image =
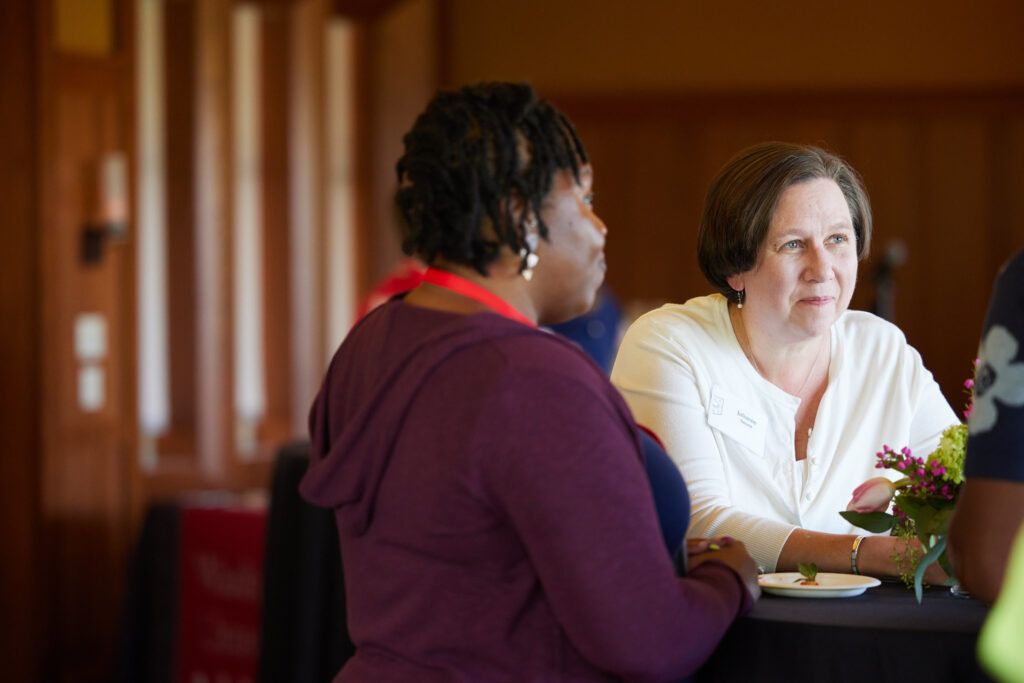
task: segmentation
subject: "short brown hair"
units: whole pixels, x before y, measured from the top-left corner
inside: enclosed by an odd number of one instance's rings
[[[835,181],[845,197],[851,216],[856,238],[858,260],[862,260],[868,252],[872,226],[869,198],[859,174],[842,159],[817,147],[779,142],[765,142],[744,149],[726,163],[713,180],[707,193],[698,236],[698,261],[703,274],[716,289],[732,300],[737,296],[727,282],[727,277],[748,271],[756,265],[760,247],[766,238],[771,221],[780,197],[791,186],[817,178],[825,178]]]

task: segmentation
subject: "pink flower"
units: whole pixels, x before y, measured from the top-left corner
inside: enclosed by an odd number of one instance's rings
[[[856,488],[847,507],[847,511],[855,511],[859,513],[885,512],[896,490],[895,483],[884,477],[877,477],[868,480]]]

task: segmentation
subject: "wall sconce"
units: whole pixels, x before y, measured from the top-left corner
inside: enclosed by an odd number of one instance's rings
[[[106,243],[111,239],[121,241],[127,233],[128,211],[127,184],[127,160],[122,152],[112,152],[105,155],[99,163],[97,169],[97,183],[93,215],[84,228],[82,235],[82,259],[85,264],[94,265],[101,261]]]

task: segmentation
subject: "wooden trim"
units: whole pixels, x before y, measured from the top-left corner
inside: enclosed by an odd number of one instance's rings
[[[263,313],[264,364],[266,412],[259,431],[260,441],[286,438],[290,428],[291,404],[291,335],[293,331],[290,313],[292,228],[290,206],[292,200],[290,178],[295,172],[290,153],[294,92],[292,28],[292,7],[264,5],[261,14],[261,104],[262,157]]]
[[[373,231],[384,226],[374,226],[374,212],[371,200],[373,187],[374,149],[373,141],[377,132],[373,107],[373,92],[371,74],[371,49],[368,24],[358,21],[353,30],[354,70],[355,87],[353,114],[353,130],[360,132],[354,136],[353,145],[355,183],[354,196],[356,272],[355,277],[357,293],[361,300],[375,285],[373,264],[375,260],[373,249],[375,242]]]
[[[454,52],[453,39],[453,30],[452,25],[454,13],[452,6],[452,0],[435,0],[435,11],[437,31],[437,89],[447,89],[457,86],[452,81]]]
[[[372,21],[388,11],[402,0],[332,0],[332,8],[334,13],[359,21]]]
[[[13,680],[39,680],[41,645],[45,640],[45,579],[40,573],[39,539],[41,527],[38,509],[41,406],[39,381],[40,373],[40,286],[37,268],[39,253],[39,159],[35,153],[39,134],[37,35],[33,30],[38,21],[38,4],[32,0],[13,0],[0,5],[0,80],[4,85],[5,104],[0,110],[0,205],[4,206],[7,240],[0,256],[0,317],[5,325],[0,367],[4,390],[0,394],[0,433],[4,433],[4,455],[0,460],[0,496],[4,501],[5,514],[0,522],[0,537],[5,548],[2,563],[4,580],[0,585],[0,604],[4,605],[7,627],[0,646],[0,661],[4,661],[5,676]]]
[[[147,473],[141,484],[142,497],[150,504],[157,501],[174,499],[184,492],[210,490],[214,489],[241,492],[264,489],[268,487],[276,445],[261,444],[256,458],[251,462],[237,462],[232,464],[229,476],[213,476],[195,467],[194,460],[191,454],[183,456],[162,456],[158,467],[155,471]]]
[[[232,381],[233,371],[229,355],[232,290],[230,267],[232,217],[229,160],[233,158],[230,132],[231,108],[228,85],[230,76],[230,0],[195,0],[197,27],[197,77],[196,98],[197,126],[195,141],[196,167],[194,177],[196,197],[197,333],[197,388],[196,397],[198,466],[213,481],[223,476],[234,457]]]
[[[58,395],[58,371],[50,361],[56,354],[56,340],[60,330],[54,291],[50,285],[54,280],[56,269],[50,257],[60,246],[54,232],[54,204],[40,200],[36,202],[38,233],[38,290],[37,309],[39,317],[38,373],[40,405],[49,405],[48,409],[41,410],[39,415],[41,432],[37,457],[38,488],[35,492],[37,513],[40,518],[40,537],[37,543],[37,585],[50,587],[59,584],[60,568],[53,560],[55,543],[50,522],[46,518],[46,463],[57,446],[58,412],[55,400]],[[52,7],[49,1],[37,4],[36,40],[37,126],[37,178],[40,195],[53,187],[54,127],[53,103],[56,91],[54,68],[55,58],[51,50],[52,24]],[[48,635],[53,633],[55,621],[61,617],[50,594],[37,602],[42,608],[36,613],[37,629]],[[55,648],[50,637],[37,646],[41,659],[42,677],[54,677],[56,665],[49,656]]]
[[[120,116],[126,132],[121,143],[127,160],[128,210],[128,233],[122,243],[116,246],[121,260],[118,289],[122,292],[121,305],[121,329],[116,332],[118,338],[122,340],[123,371],[121,380],[118,430],[120,437],[118,462],[121,480],[126,484],[120,492],[119,506],[126,514],[122,528],[125,566],[144,512],[140,493],[138,404],[138,345],[137,236],[138,216],[136,211],[138,192],[137,179],[138,139],[137,104],[138,100],[137,67],[136,3],[128,0],[117,0],[116,7],[115,59],[123,64],[122,109]]]
[[[327,215],[327,198],[326,170],[328,161],[325,107],[325,54],[329,14],[326,0],[315,0],[295,8],[293,14],[291,48],[291,95],[292,111],[290,128],[291,202],[293,254],[289,266],[291,289],[290,311],[291,373],[290,379],[291,397],[287,438],[306,434],[309,406],[319,386],[323,370],[325,320],[322,307],[325,271],[316,256],[324,250]]]
[[[697,120],[748,120],[751,111],[757,111],[760,117],[778,118],[819,113],[837,115],[854,111],[862,115],[934,115],[938,112],[949,116],[977,112],[1000,113],[1009,105],[1024,106],[1024,87],[1017,88],[928,89],[800,90],[750,90],[746,91],[673,93],[645,92],[623,94],[586,94],[548,92],[540,94],[555,103],[568,114],[578,113],[592,120],[618,120],[628,118],[682,121]]]
[[[161,457],[168,453],[181,452],[196,453],[197,407],[197,285],[197,213],[195,173],[197,161],[197,150],[194,143],[197,133],[197,90],[198,86],[197,39],[198,27],[197,10],[194,2],[178,0],[164,4],[164,96],[166,179],[167,332],[170,433],[158,440],[157,450]]]

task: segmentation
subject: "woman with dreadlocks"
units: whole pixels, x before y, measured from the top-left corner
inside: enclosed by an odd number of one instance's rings
[[[526,85],[486,84],[438,94],[405,137],[405,152],[398,163],[397,203],[405,220],[404,249],[429,265],[422,286],[375,309],[354,327],[333,358],[310,416],[313,460],[300,490],[309,501],[335,509],[347,590],[349,631],[358,649],[335,681],[546,681],[671,680],[690,674],[705,660],[735,617],[750,609],[758,594],[755,568],[741,543],[726,538],[693,542],[686,577],[678,577],[664,544],[643,463],[641,434],[622,400],[599,367],[573,344],[536,328],[586,312],[603,280],[606,228],[592,208],[593,170],[570,122]]]

